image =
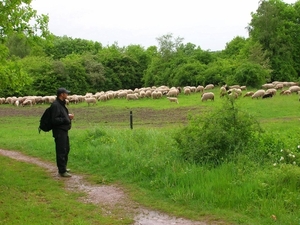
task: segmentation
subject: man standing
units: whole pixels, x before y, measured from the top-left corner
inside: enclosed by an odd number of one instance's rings
[[[66,100],[70,91],[64,88],[59,88],[57,91],[57,96],[55,101],[51,105],[52,133],[55,141],[56,157],[56,161],[58,169],[60,176],[65,177],[71,177],[70,171],[67,167],[68,160],[68,156],[70,149],[69,139],[68,132],[71,128],[71,121],[74,117],[74,115],[70,114],[66,106]]]

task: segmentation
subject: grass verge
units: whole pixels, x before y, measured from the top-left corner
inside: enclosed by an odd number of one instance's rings
[[[34,165],[24,163],[0,156],[0,164],[3,169],[0,170],[1,183],[0,184],[0,194],[1,198],[0,205],[0,224],[4,224],[17,225],[21,224],[28,225],[55,224],[72,224],[76,225],[105,224],[130,224],[130,221],[126,221],[108,216],[103,216],[100,208],[92,204],[82,203],[78,202],[78,198],[83,196],[79,193],[68,192],[64,188],[64,182],[61,180],[54,180],[41,168]]]

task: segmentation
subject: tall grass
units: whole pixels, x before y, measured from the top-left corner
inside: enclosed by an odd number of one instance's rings
[[[173,127],[159,128],[141,126],[132,130],[110,126],[100,123],[89,124],[89,127],[84,127],[84,121],[77,121],[70,133],[71,146],[70,165],[73,170],[91,175],[91,179],[98,183],[104,183],[119,182],[126,186],[134,199],[152,207],[178,215],[196,219],[219,220],[226,221],[231,224],[273,224],[276,216],[276,224],[299,224],[300,220],[300,170],[298,166],[280,160],[282,153],[281,149],[290,149],[295,155],[296,160],[299,160],[298,139],[300,133],[298,115],[299,103],[295,96],[277,96],[272,99],[256,100],[241,98],[237,103],[239,107],[257,117],[266,132],[258,137],[259,141],[252,145],[247,152],[214,168],[208,167],[187,162],[182,159],[177,145],[174,139],[174,135],[180,128]],[[37,122],[37,117],[12,117],[9,121],[1,119],[0,146],[4,148],[20,150],[28,154],[37,156],[54,161],[54,144],[50,133],[43,133],[38,135],[36,130]],[[97,106],[99,113],[107,107],[121,108],[130,106],[133,110],[136,107],[152,107],[158,109],[180,107],[176,105],[166,105],[165,101],[145,101],[138,102],[117,101],[116,106],[110,101],[110,106],[102,104]],[[185,105],[191,107],[205,107],[205,110],[211,110],[221,105],[222,100],[217,98],[215,102],[200,103],[197,96],[180,96],[180,105],[186,99]],[[84,105],[72,107],[74,111],[81,108],[90,109]],[[288,102],[286,97],[291,97]],[[120,106],[120,102],[125,105]],[[17,131],[17,135],[12,135]]]

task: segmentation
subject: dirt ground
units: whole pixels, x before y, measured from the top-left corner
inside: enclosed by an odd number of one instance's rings
[[[204,109],[199,107],[182,107],[158,110],[156,110],[149,108],[136,108],[132,109],[128,108],[98,107],[75,107],[69,106],[69,111],[75,115],[74,123],[78,123],[78,125],[82,126],[85,124],[91,124],[95,123],[108,125],[115,126],[130,126],[130,110],[132,114],[133,127],[158,127],[178,125],[183,125],[187,123],[187,118],[189,114],[197,114],[202,113]],[[2,106],[0,105],[0,117],[31,116],[39,118],[42,114],[46,107],[42,105],[38,105],[31,107],[25,107]]]

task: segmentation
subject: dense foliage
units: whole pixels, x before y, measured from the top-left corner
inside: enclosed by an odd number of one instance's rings
[[[189,161],[205,165],[216,165],[233,158],[249,148],[250,143],[253,147],[254,142],[259,140],[257,138],[262,131],[258,122],[247,113],[238,108],[233,98],[228,98],[223,103],[223,105],[220,109],[210,112],[206,115],[195,115],[190,117],[188,126],[179,131],[175,138],[182,152],[183,158]]]
[[[116,43],[110,46],[103,46],[101,43],[77,38],[55,36],[48,31],[48,16],[40,15],[30,6],[31,0],[22,1],[4,1],[0,2],[1,15],[0,19],[0,80],[0,96],[23,95],[30,95],[37,94],[41,95],[52,94],[58,86],[65,86],[77,94],[83,94],[90,92],[124,89],[132,89],[144,86],[163,85],[175,86],[216,84],[238,84],[258,88],[264,83],[274,81],[298,81],[300,73],[300,62],[299,57],[300,43],[299,39],[300,33],[299,23],[300,7],[299,0],[294,4],[287,4],[280,0],[261,0],[257,11],[252,14],[252,18],[248,26],[249,38],[237,37],[228,42],[224,50],[217,52],[202,49],[192,43],[183,43],[183,38],[167,34],[157,38],[158,45],[145,48],[139,45],[133,45],[121,47]],[[32,26],[29,21],[36,21]]]

